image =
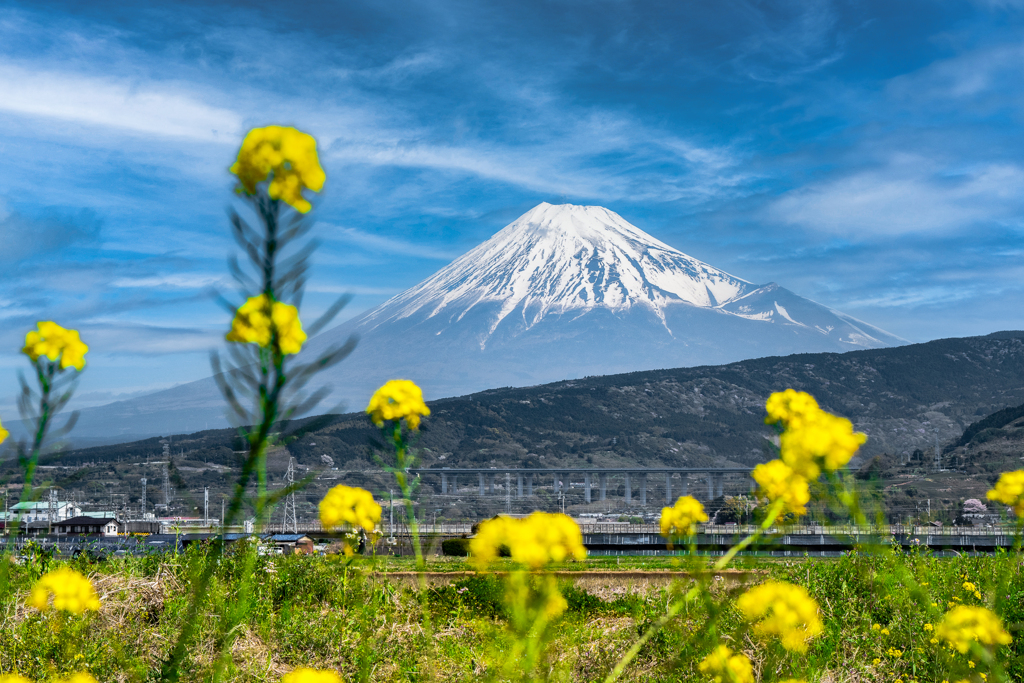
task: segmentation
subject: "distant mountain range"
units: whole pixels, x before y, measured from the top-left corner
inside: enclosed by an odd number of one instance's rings
[[[385,380],[400,377],[416,380],[429,398],[455,396],[501,386],[529,386],[560,380],[644,370],[728,363],[744,359],[808,352],[843,351],[897,346],[907,342],[874,326],[799,296],[774,283],[756,285],[704,263],[662,243],[606,208],[542,203],[423,282],[353,320],[309,341],[306,353],[312,355],[355,334],[361,341],[354,354],[319,377],[320,384],[331,387],[333,400],[358,409]],[[212,378],[145,396],[83,411],[75,437],[120,440],[224,426],[222,403]]]

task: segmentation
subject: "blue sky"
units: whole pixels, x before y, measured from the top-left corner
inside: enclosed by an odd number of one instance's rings
[[[294,125],[317,136],[329,180],[313,214],[321,243],[303,317],[308,319],[344,290],[357,295],[346,316],[365,310],[424,278],[541,201],[603,205],[680,250],[758,284],[771,281],[914,341],[1024,328],[1024,138],[1024,2],[629,2],[625,0],[486,2],[204,3],[1,3],[0,12],[0,397],[0,415],[10,416],[22,334],[40,318],[79,328],[92,349],[77,405],[94,404],[207,376],[209,351],[226,329],[226,314],[211,300],[211,289],[229,287],[224,261],[231,248],[226,217],[233,182],[226,170],[246,129],[270,123]]]

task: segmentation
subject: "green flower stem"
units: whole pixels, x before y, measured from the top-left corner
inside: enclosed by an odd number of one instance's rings
[[[704,588],[704,584],[699,584],[692,587],[683,598],[671,604],[664,615],[651,625],[648,629],[619,660],[613,669],[604,680],[604,683],[612,683],[620,677],[623,671],[639,653],[643,646],[673,619],[688,604],[698,597]],[[765,533],[774,523],[781,513],[784,506],[784,500],[777,500],[772,505],[767,516],[758,529],[733,547],[713,565],[715,571],[725,568],[740,551],[747,547]]]

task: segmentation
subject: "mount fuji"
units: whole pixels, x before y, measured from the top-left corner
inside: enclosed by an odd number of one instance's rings
[[[363,398],[387,377],[402,376],[418,381],[430,397],[453,396],[492,387],[530,385],[576,377],[672,367],[725,363],[748,358],[804,352],[843,351],[899,345],[908,342],[868,324],[796,295],[774,283],[756,285],[695,259],[645,233],[603,207],[541,204],[432,276],[363,315],[313,341],[314,350],[356,333],[361,339],[358,350],[327,379],[347,396]]]
[[[807,352],[844,351],[900,345],[909,343],[878,328],[797,295],[774,283],[756,285],[695,259],[645,233],[603,207],[541,204],[427,279],[364,314],[309,341],[306,350],[311,356],[356,334],[360,340],[351,357],[317,377],[350,410],[362,408],[374,390],[389,378],[409,378],[421,385],[428,399],[459,395],[501,386],[525,386],[586,376],[685,366],[719,364],[751,358]],[[100,422],[117,421],[123,437],[187,431],[223,425],[210,419],[222,403],[211,378],[127,401],[84,411],[76,433],[96,431]]]

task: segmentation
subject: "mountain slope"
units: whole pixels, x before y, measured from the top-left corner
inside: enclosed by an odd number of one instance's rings
[[[797,295],[773,283],[758,286],[702,262],[662,243],[605,208],[543,203],[431,277],[363,315],[308,342],[307,357],[356,335],[362,340],[352,356],[316,380],[333,391],[332,406],[362,407],[376,388],[389,378],[404,377],[418,381],[428,398],[461,395],[498,386],[526,386],[567,379],[651,369],[727,363],[743,359],[806,352],[839,351],[900,345],[906,342],[879,329]],[[76,433],[80,436],[116,436],[121,439],[215,427],[223,411],[214,383],[207,379],[141,398],[85,411]]]

